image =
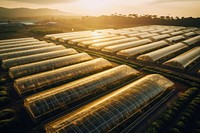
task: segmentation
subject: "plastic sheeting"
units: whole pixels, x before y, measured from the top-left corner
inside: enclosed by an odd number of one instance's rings
[[[79,53],[75,50],[70,48],[71,49],[67,49],[55,51],[49,52],[38,54],[26,56],[20,57],[4,60],[2,62],[2,67],[4,68],[8,68],[20,65],[31,63],[39,61],[41,61],[54,58],[65,56],[76,54]]]
[[[88,96],[90,94],[92,98],[95,95],[91,95],[101,91],[102,92],[107,91],[107,90],[112,88],[113,85],[119,84],[127,80],[127,79],[137,77],[139,74],[139,72],[126,65],[122,65],[117,67],[95,74],[75,81],[55,88],[53,88],[31,96],[26,98],[24,103],[26,108],[33,119],[34,119],[38,118],[55,110],[63,107],[68,105],[68,104],[81,99]]]
[[[177,68],[184,69],[188,66],[194,62],[198,59],[200,58],[200,47],[196,47],[192,49],[174,58],[169,60],[163,64],[165,65]]]
[[[182,43],[178,43],[176,44],[162,48],[158,50],[145,54],[138,56],[137,59],[140,60],[144,61],[153,62],[168,56],[175,53],[187,48],[188,48],[188,46]]]
[[[20,95],[24,93],[44,87],[52,85],[57,83],[69,81],[73,79],[73,80],[84,76],[98,72],[112,67],[112,64],[106,60],[102,58],[98,58],[93,60],[77,64],[49,71],[21,78],[15,80],[14,85],[14,86],[16,90]]]
[[[9,74],[11,78],[17,78],[27,76],[29,75],[38,73],[50,70],[52,70],[63,67],[78,63],[94,59],[86,53],[80,53],[78,54],[67,56],[61,57],[48,60],[32,63],[18,66],[10,68],[9,70]]]
[[[54,46],[41,48],[28,50],[20,51],[16,52],[12,52],[8,53],[0,54],[0,60],[7,59],[9,59],[19,57],[31,55],[42,53],[53,51],[67,49],[63,46],[59,45],[58,46]]]
[[[114,127],[121,122],[125,120],[135,113],[140,107],[144,105],[159,94],[170,88],[174,86],[174,83],[160,75],[155,74],[149,75],[142,78],[123,87],[85,106],[71,113],[56,120],[51,123],[46,125],[46,133],[53,133],[58,132],[56,133],[70,132],[68,133],[75,132],[87,132],[94,133],[98,132],[103,133],[108,132]]]

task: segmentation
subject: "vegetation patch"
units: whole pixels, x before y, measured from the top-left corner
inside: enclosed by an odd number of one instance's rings
[[[197,115],[200,108],[200,92],[198,88],[190,88],[182,95],[178,97],[178,99],[173,103],[171,107],[166,110],[157,120],[153,122],[149,128],[147,129],[146,133],[157,133],[161,132],[180,133],[193,132],[193,126],[196,121],[196,116],[198,119],[198,115]]]
[[[16,112],[14,110],[10,109],[4,109],[0,111],[0,130],[6,130],[4,129],[9,128],[15,126],[17,124],[18,120],[17,115],[16,117]]]

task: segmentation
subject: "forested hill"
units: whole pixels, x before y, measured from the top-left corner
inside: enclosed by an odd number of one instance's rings
[[[58,10],[45,8],[37,9],[21,8],[6,8],[0,7],[0,18],[9,18],[24,17],[29,17],[44,16],[55,16],[53,15],[59,16],[57,15],[64,16],[70,16],[73,14],[64,12]]]

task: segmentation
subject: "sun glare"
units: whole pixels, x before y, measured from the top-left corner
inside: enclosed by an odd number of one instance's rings
[[[110,7],[110,4],[108,0],[80,0],[79,2],[80,6],[84,8],[85,9],[96,12],[106,9],[109,5]]]

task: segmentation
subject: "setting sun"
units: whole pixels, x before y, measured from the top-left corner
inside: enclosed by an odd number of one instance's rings
[[[82,8],[87,9],[93,12],[93,11],[96,12],[103,10],[104,10],[109,6],[112,4],[108,1],[106,0],[100,0],[102,1],[96,0],[81,0],[78,2],[76,3],[79,4]]]

